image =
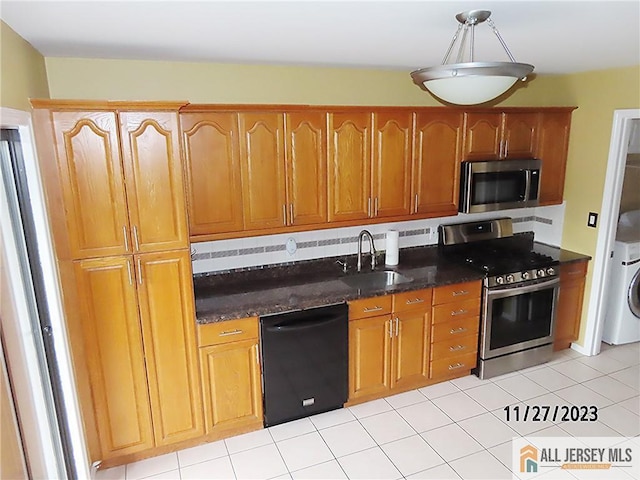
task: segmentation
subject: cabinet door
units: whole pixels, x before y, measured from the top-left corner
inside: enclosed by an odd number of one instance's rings
[[[372,216],[381,217],[407,215],[411,214],[411,185],[413,121],[411,112],[376,112],[373,116],[373,205]]]
[[[392,352],[392,370],[391,387],[406,387],[416,384],[422,384],[428,379],[429,371],[429,342],[430,314],[428,305],[427,309],[416,309],[397,313],[394,319],[394,338]]]
[[[326,138],[326,113],[319,111],[307,111],[305,112],[294,112],[285,114],[286,128],[286,144],[287,188],[289,216],[288,223],[294,225],[320,224],[327,221],[327,161]]]
[[[539,201],[541,205],[558,204],[562,203],[565,179],[565,174],[569,141],[569,136],[571,116],[571,111],[567,112],[543,112],[541,118],[537,152],[535,156],[541,160],[542,164]]]
[[[186,113],[180,114],[184,153],[190,230],[192,236],[239,231],[243,230],[242,207],[242,199],[237,120],[237,113]]]
[[[392,322],[388,315],[349,321],[349,399],[355,399],[360,397],[382,393],[389,389],[391,385],[389,372],[391,348]]]
[[[534,158],[538,133],[539,117],[539,113],[506,113],[504,121],[503,148],[503,157],[509,159]]]
[[[118,136],[116,115],[112,112],[53,112],[52,116],[57,152],[57,161],[62,183],[61,187],[67,216],[67,227],[72,257],[76,259],[130,253],[127,208]]]
[[[205,411],[207,434],[214,432],[229,430],[240,430],[253,425],[258,426],[263,423],[262,397],[257,339],[242,341],[200,348],[200,360],[202,371],[202,382],[205,406]]]
[[[203,435],[204,431],[195,330],[195,317],[190,256],[188,250],[145,254],[136,256],[136,264],[140,311],[141,316],[150,395],[156,444],[165,445]]]
[[[584,293],[585,285],[585,277],[587,269],[587,262],[578,262],[580,263],[565,264],[560,266],[560,286],[557,309],[554,336],[554,350],[561,350],[569,347],[572,342],[578,339],[580,326]]]
[[[460,162],[463,134],[463,114],[458,112],[419,113],[416,116],[413,178],[414,213],[425,214],[455,215],[458,210]]]
[[[90,378],[93,406],[103,459],[129,454],[149,449],[154,446],[150,406],[145,369],[145,360],[137,304],[135,283],[131,256],[122,256],[77,261],[74,265],[82,319],[82,333],[86,363]]]
[[[465,113],[465,135],[463,155],[463,160],[496,160],[501,158],[502,154],[502,113]]]
[[[129,212],[133,233],[134,248],[136,252],[148,252],[188,247],[188,235],[182,169],[180,154],[177,112],[124,112],[119,114],[121,129],[122,146]]]
[[[371,114],[366,112],[354,112],[350,113],[329,113],[329,144],[328,199],[329,221],[354,220],[367,219],[371,214]]]
[[[243,204],[244,208],[244,224],[246,230],[261,229],[282,226],[286,224],[285,162],[284,149],[283,115],[278,113],[240,113],[239,117]]]

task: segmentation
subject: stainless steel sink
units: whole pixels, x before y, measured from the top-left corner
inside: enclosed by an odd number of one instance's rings
[[[407,276],[392,270],[383,270],[356,274],[341,278],[342,282],[353,288],[366,289],[373,289],[388,288],[399,284],[412,282],[413,278]]]

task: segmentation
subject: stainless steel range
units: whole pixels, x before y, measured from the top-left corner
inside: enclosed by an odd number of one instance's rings
[[[488,378],[549,361],[551,357],[559,284],[557,261],[546,255],[535,251],[532,233],[514,235],[510,217],[483,221],[439,226],[439,248],[446,258],[485,272],[481,322],[478,353],[478,366],[475,372],[480,378]]]

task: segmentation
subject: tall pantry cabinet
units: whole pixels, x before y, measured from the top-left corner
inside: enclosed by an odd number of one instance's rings
[[[97,103],[34,101],[33,100],[36,137],[63,292],[65,313],[91,460],[106,460],[202,436],[204,428],[195,336],[195,318],[185,201],[180,154],[178,110],[182,103]]]

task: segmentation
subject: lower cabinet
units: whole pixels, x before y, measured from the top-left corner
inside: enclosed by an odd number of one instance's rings
[[[481,283],[477,281],[460,284],[449,285],[435,288],[434,293],[432,312],[432,321],[430,379],[435,380],[444,380],[470,374],[471,369],[477,365],[477,357],[481,288]]]
[[[201,436],[204,429],[195,337],[193,294],[191,290],[191,264],[188,250],[180,250],[138,255],[79,260],[74,263],[82,321],[82,335],[89,378],[102,459],[106,460]]]
[[[393,389],[406,389],[424,384],[428,377],[428,335],[430,322],[431,288],[408,293],[353,301],[349,303],[349,400],[380,396]]]
[[[200,354],[201,374],[204,403],[206,430],[207,435],[226,436],[263,427],[261,372],[258,350],[258,318],[251,318],[228,321],[198,326],[198,342]]]
[[[580,261],[580,262],[560,264],[560,287],[556,315],[556,320],[554,336],[554,351],[569,348],[572,342],[578,339],[579,334],[588,261]]]

